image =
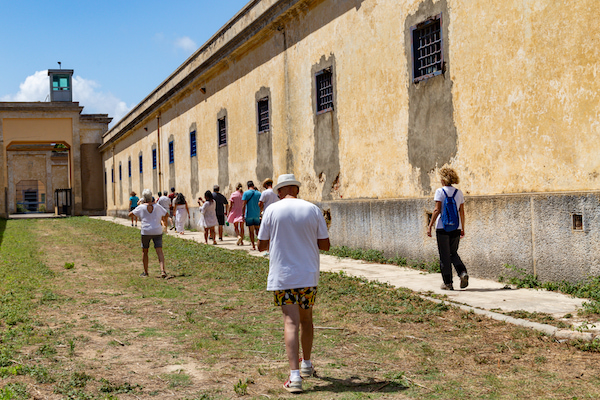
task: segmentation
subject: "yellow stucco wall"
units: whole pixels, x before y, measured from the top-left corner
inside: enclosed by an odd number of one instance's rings
[[[72,124],[72,119],[68,118],[3,118],[3,130],[4,142],[7,147],[12,141],[41,142],[47,142],[50,137],[52,141],[63,141],[71,146],[73,141]]]
[[[335,58],[335,107],[339,129],[339,187],[333,199],[421,197],[431,195],[419,185],[419,172],[409,161],[408,150],[409,66],[404,45],[406,38],[405,19],[416,12],[422,2],[410,0],[321,1],[309,2],[277,21],[160,108],[161,128],[162,189],[168,188],[168,138],[174,136],[176,188],[193,199],[218,181],[217,114],[226,108],[228,121],[228,166],[229,186],[221,191],[228,196],[236,183],[257,179],[256,92],[262,87],[270,88],[274,178],[281,173],[294,172],[304,185],[301,194],[304,199],[320,201],[323,183],[313,168],[314,146],[313,67],[324,59]],[[449,162],[462,177],[461,188],[470,195],[600,189],[600,161],[597,150],[600,134],[599,81],[596,77],[600,56],[595,34],[600,28],[600,20],[590,12],[596,6],[592,0],[573,0],[562,2],[535,0],[519,1],[447,0],[449,34],[444,44],[449,46],[448,73],[432,79],[452,79],[453,118],[457,133],[457,153]],[[132,158],[132,188],[139,193],[138,152],[144,152],[144,187],[152,187],[151,148],[157,139],[156,112],[117,143],[114,152],[115,178],[120,161],[123,166],[123,180],[127,179],[127,158]],[[128,196],[119,204],[112,205],[110,173],[113,157],[110,149],[103,153],[108,179],[108,209],[125,209]],[[198,160],[189,160],[189,130],[196,123]],[[192,194],[190,175],[194,174],[191,162],[198,162],[198,190]],[[293,171],[288,171],[288,145],[293,152]],[[439,185],[435,169],[431,174],[431,191]],[[283,51],[284,36],[289,49]]]

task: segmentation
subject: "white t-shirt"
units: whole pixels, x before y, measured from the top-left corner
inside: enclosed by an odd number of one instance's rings
[[[166,210],[169,210],[171,204],[171,200],[166,196],[165,197],[164,195],[159,198],[158,203],[159,204]]]
[[[443,191],[444,189],[449,198],[453,196],[455,191],[458,191],[454,199],[457,206],[457,211],[460,210],[460,205],[464,203],[464,196],[461,190],[457,189],[452,186],[445,186],[442,191],[442,188],[438,188],[435,193],[434,198],[435,202],[439,201],[443,203],[443,201],[446,197]],[[445,229],[441,219],[441,212],[437,219],[436,224],[436,229]],[[462,222],[460,218],[460,212],[459,215],[459,225],[458,229],[462,229]]]
[[[143,204],[137,207],[131,212],[136,216],[141,219],[141,235],[160,235],[163,231],[161,223],[161,218],[168,213],[163,207],[158,204],[153,204],[153,209],[152,213],[148,212],[148,206],[151,204]]]
[[[270,240],[269,248],[270,260],[267,287],[269,291],[301,288],[318,286],[320,263],[318,243],[317,239],[325,239],[329,238],[326,224],[321,211],[317,206],[304,200],[287,198],[272,204],[264,213],[258,236],[258,240]]]
[[[277,194],[273,192],[272,188],[269,188],[262,192],[259,201],[264,203],[264,211],[265,209],[265,212],[269,205],[270,205],[278,201],[279,199]]]

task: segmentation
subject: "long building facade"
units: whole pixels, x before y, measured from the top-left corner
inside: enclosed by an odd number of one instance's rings
[[[126,215],[129,193],[149,188],[156,192],[175,187],[194,207],[196,198],[218,183],[227,197],[238,184],[294,172],[303,185],[300,197],[319,204],[328,220],[332,244],[383,250],[388,257],[398,255],[412,259],[431,259],[437,256],[436,242],[425,234],[434,205],[432,196],[439,183],[436,172],[443,166],[452,166],[461,176],[460,187],[466,195],[466,237],[461,243],[461,255],[473,276],[494,278],[506,273],[505,264],[514,265],[547,280],[577,280],[600,273],[600,114],[599,91],[600,49],[597,45],[600,22],[590,11],[596,7],[594,0],[510,0],[499,2],[476,0],[253,0],[247,5],[103,137],[101,147],[108,215]]]

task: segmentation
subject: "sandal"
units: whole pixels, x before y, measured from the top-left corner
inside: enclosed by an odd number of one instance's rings
[[[163,278],[163,279],[168,277],[167,273],[163,271],[161,274],[161,278]]]

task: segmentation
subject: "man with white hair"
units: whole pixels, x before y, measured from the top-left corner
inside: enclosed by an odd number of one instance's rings
[[[161,270],[161,277],[166,278],[164,254],[162,248],[162,240],[163,230],[161,222],[167,211],[159,204],[153,204],[152,197],[152,192],[148,189],[144,189],[142,196],[143,203],[130,212],[129,216],[137,216],[141,221],[141,241],[143,253],[143,264],[144,272],[139,276],[144,277],[148,277],[148,252],[151,239],[152,240],[157,254]]]
[[[319,250],[329,250],[330,245],[326,223],[321,211],[316,205],[297,198],[301,184],[292,173],[279,176],[277,184],[273,190],[278,193],[281,200],[270,205],[264,213],[258,236],[258,251],[269,250],[270,258],[267,291],[273,291],[275,304],[281,306],[284,318],[284,340],[291,374],[283,387],[290,392],[295,393],[302,393],[302,379],[312,376],[314,372],[311,360],[311,355],[314,333],[313,329],[312,310],[316,295],[320,269]],[[300,341],[302,345],[303,359],[299,358]],[[301,340],[298,339],[301,328]]]

